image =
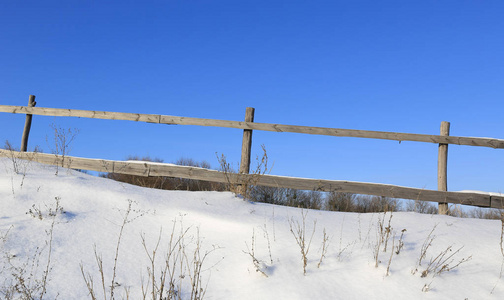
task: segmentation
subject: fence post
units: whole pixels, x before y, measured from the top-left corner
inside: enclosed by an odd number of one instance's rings
[[[447,168],[448,148],[448,144],[441,144],[440,142],[438,150],[438,191],[447,191]],[[450,122],[442,121],[440,129],[440,136],[449,136],[450,126]],[[446,215],[448,212],[448,203],[440,202],[438,205],[438,214]]]
[[[241,160],[239,174],[249,174],[250,170],[251,155],[252,137],[252,129],[244,129],[243,134],[242,146],[241,155]],[[255,109],[251,107],[246,107],[245,122],[254,122],[254,115]],[[248,187],[243,186],[239,186],[239,193],[243,195]]]
[[[26,152],[27,150],[28,139],[31,127],[32,118],[32,114],[26,114],[26,117],[24,129],[22,137],[20,152]],[[30,95],[29,98],[28,107],[34,107],[36,104],[35,99],[35,95]]]

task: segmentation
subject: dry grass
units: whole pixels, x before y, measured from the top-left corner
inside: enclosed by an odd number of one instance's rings
[[[255,232],[253,229],[252,236],[251,244],[250,248],[246,242],[247,251],[242,251],[246,254],[252,259],[252,262],[254,266],[255,271],[259,273],[265,277],[269,277],[268,276],[263,269],[263,268],[267,268],[266,267],[263,262],[258,259],[255,252],[256,244],[255,236]]]
[[[263,153],[262,157],[256,156],[256,166],[254,170],[248,174],[244,174],[237,172],[230,162],[228,162],[225,155],[221,154],[220,158],[216,153],[220,168],[220,169],[224,174],[226,182],[226,189],[238,195],[240,195],[245,199],[252,199],[251,197],[254,188],[260,180],[261,176],[271,171],[268,166],[268,157],[266,149],[264,145],[261,145]]]
[[[67,155],[71,152],[71,147],[73,142],[79,133],[79,130],[74,128],[74,129],[69,128],[65,130],[65,129],[54,124],[49,125],[53,131],[53,136],[52,143],[50,142],[48,137],[46,137],[46,141],[50,147],[52,154],[62,157],[61,164],[55,163],[56,167],[55,175],[58,175],[59,170],[59,166],[65,167],[65,159]]]
[[[49,217],[50,223],[49,227],[46,231],[47,237],[46,242],[44,247],[37,247],[34,252],[24,263],[20,263],[17,256],[11,254],[2,247],[2,272],[9,274],[0,287],[0,294],[5,300],[22,299],[44,299],[50,279],[50,274],[52,270],[52,252],[54,227],[57,223],[56,219],[59,212],[64,211],[60,205],[60,198],[56,196],[55,201],[54,208],[51,207],[48,212],[40,212],[41,218],[34,216],[38,220],[42,221]],[[8,232],[0,236],[0,241],[2,245],[8,240]]]
[[[142,276],[142,299],[148,299],[179,300],[184,299],[199,300],[204,299],[208,282],[203,281],[204,265],[207,258],[211,253],[219,248],[214,246],[209,250],[203,251],[202,240],[199,235],[199,228],[196,228],[196,237],[187,237],[191,227],[184,228],[182,221],[174,220],[167,246],[163,251],[160,246],[163,239],[162,228],[155,244],[152,248],[147,245],[145,234],[141,234],[141,242],[149,261],[149,265],[145,267],[147,282]],[[118,298],[117,289],[121,284],[116,282],[117,269],[122,236],[126,225],[144,214],[132,209],[132,201],[128,201],[128,207],[123,216],[123,220],[117,240],[112,270],[108,272],[103,267],[103,258],[94,247],[95,260],[97,265],[101,292],[97,291],[94,284],[94,276],[84,270],[83,264],[80,265],[81,273],[89,293],[89,297],[93,300],[100,299],[109,300]],[[121,296],[124,299],[129,299],[130,289],[125,289]],[[164,251],[164,259],[162,263],[156,258]],[[111,279],[107,280],[107,273],[112,273]],[[133,212],[138,214],[134,217],[129,216]],[[193,246],[191,251],[189,245]]]
[[[312,240],[315,233],[316,227],[316,219],[313,224],[313,229],[311,234],[307,233],[306,222],[307,211],[301,210],[301,219],[302,219],[301,223],[293,218],[289,218],[289,223],[290,231],[294,237],[298,246],[299,246],[303,263],[303,274],[306,275],[306,269],[308,262],[308,256]],[[309,236],[306,235],[309,234]]]

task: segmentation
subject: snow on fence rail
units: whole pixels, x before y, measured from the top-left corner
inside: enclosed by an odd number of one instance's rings
[[[26,114],[26,122],[22,139],[21,151],[26,151],[32,115],[93,118],[100,119],[124,120],[173,125],[185,125],[208,126],[243,129],[242,156],[239,174],[228,174],[218,171],[177,165],[141,162],[142,163],[71,157],[67,157],[38,153],[17,152],[4,150],[0,151],[0,155],[30,159],[46,164],[61,165],[71,168],[146,176],[166,176],[220,182],[232,181],[236,183],[246,182],[250,167],[250,153],[253,130],[334,136],[422,142],[439,144],[438,167],[438,191],[381,184],[328,180],[297,178],[268,175],[261,175],[256,185],[291,188],[304,190],[335,191],[435,202],[439,202],[439,214],[447,214],[449,203],[496,208],[504,208],[504,197],[483,193],[447,192],[447,158],[448,144],[476,146],[504,149],[504,140],[491,138],[449,136],[449,122],[442,122],[440,135],[433,135],[331,128],[263,123],[254,123],[254,108],[247,108],[245,121],[235,121],[196,118],[151,114],[143,114],[51,108],[36,107],[35,96],[30,95],[28,106],[18,106],[0,105],[0,112]]]
[[[282,187],[306,190],[314,190],[328,192],[334,191],[361,194],[386,196],[386,197],[468,205],[474,206],[496,208],[502,208],[504,204],[504,197],[481,192],[448,192],[414,188],[383,184],[355,182],[336,180],[326,180],[267,175],[258,176],[258,185],[274,187]],[[73,169],[79,169],[142,176],[158,176],[175,177],[235,184],[250,182],[249,176],[257,176],[252,174],[236,174],[201,168],[161,163],[155,163],[140,161],[121,161],[84,158],[32,152],[22,152],[0,149],[0,155],[18,159],[25,159],[51,165],[57,165]]]

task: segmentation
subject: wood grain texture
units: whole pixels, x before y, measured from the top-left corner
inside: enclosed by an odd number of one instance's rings
[[[30,131],[31,130],[32,116],[31,114],[26,114],[25,124],[22,136],[21,146],[20,150],[23,152],[27,151],[28,140]],[[34,107],[36,104],[34,95],[29,95],[28,107]]]
[[[448,150],[448,144],[439,144],[438,149],[438,174],[437,178],[438,180],[438,191],[447,191],[447,172]],[[440,128],[440,136],[449,136],[450,126],[450,122],[442,121]],[[448,214],[448,204],[444,202],[440,202],[438,205],[438,214],[442,214],[444,215]]]
[[[288,125],[264,123],[231,121],[223,120],[194,118],[162,115],[109,112],[35,107],[15,106],[0,105],[0,112],[53,116],[80,117],[101,119],[124,120],[173,125],[190,125],[220,127],[255,130],[279,132],[285,132],[309,134],[345,137],[380,139],[399,141],[408,141],[423,142],[439,144],[450,144],[474,146],[486,147],[498,149],[504,149],[504,139],[472,137],[464,137],[418,134],[391,132],[345,129]]]
[[[248,129],[244,129],[243,134],[241,154],[241,159],[240,168],[239,172],[243,174],[249,174],[250,170],[251,155],[252,139],[252,130]],[[248,122],[254,122],[254,113],[255,109],[247,106],[246,110],[245,121]]]
[[[367,183],[333,180],[299,178],[268,175],[260,175],[257,185],[305,190],[348,192],[357,194],[374,195],[394,198],[470,205],[473,206],[503,208],[503,197],[494,196],[484,193],[447,192],[373,183]],[[104,160],[65,156],[64,161],[64,166],[69,168],[91,170],[101,172],[111,172],[143,176],[160,176],[175,177],[209,181],[225,183],[229,180],[238,184],[242,180],[247,180],[248,174],[227,174],[219,171],[193,167],[158,163]],[[10,157],[12,159],[25,159],[51,165],[61,165],[63,158],[57,155],[31,152],[20,152],[0,149],[0,156]]]

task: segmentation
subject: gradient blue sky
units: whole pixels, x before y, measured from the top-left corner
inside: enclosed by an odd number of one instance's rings
[[[504,138],[503,102],[504,90],[504,1],[257,1],[4,1],[0,1],[0,105],[26,105],[29,94],[35,94],[39,107],[49,107],[159,114],[218,119],[243,120],[246,106],[256,107],[255,122],[433,134],[438,134],[441,121],[451,121],[451,135]],[[260,156],[260,145],[264,143],[273,166],[272,174],[396,184],[437,190],[437,145],[431,144],[263,132],[255,131],[253,153]],[[129,155],[148,155],[173,162],[182,156],[206,161],[217,167],[216,153],[225,154],[231,162],[239,162],[242,134],[241,130],[182,126],[172,126],[130,122],[34,116],[29,148],[37,146],[50,153],[52,136],[50,124],[81,130],[70,153],[75,156],[123,160]],[[449,151],[448,190],[470,189],[503,192],[504,150],[451,145]],[[2,138],[19,147],[25,116],[1,113]]]

